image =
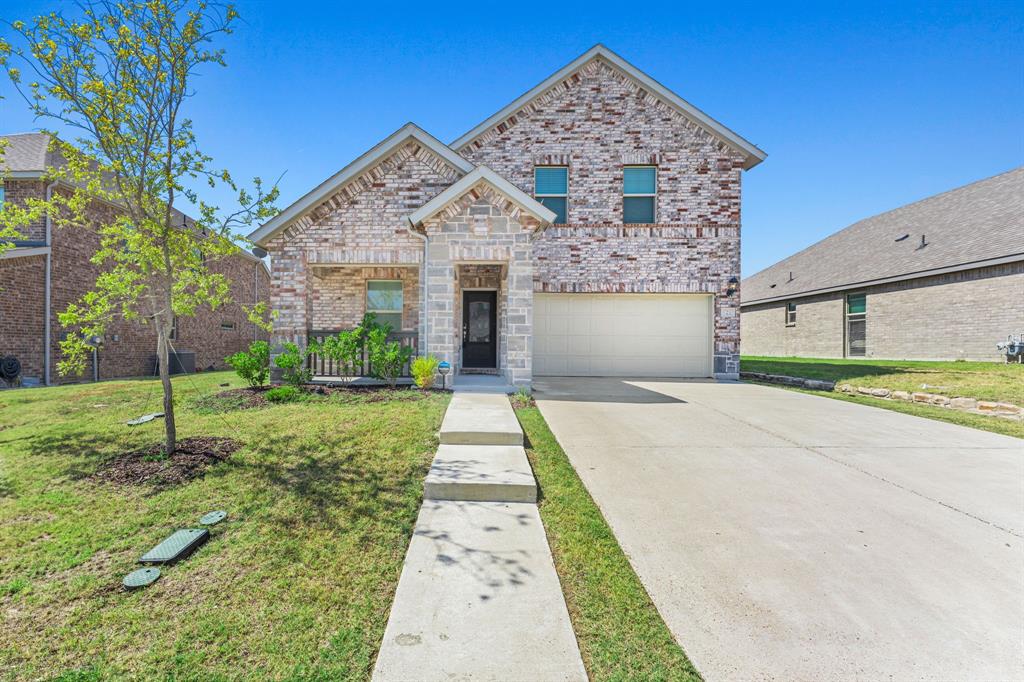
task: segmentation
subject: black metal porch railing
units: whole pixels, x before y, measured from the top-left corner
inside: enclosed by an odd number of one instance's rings
[[[312,372],[314,376],[341,376],[342,367],[333,360],[318,353],[310,353],[307,357],[307,366]],[[413,348],[411,358],[415,358],[418,353],[418,332],[392,332],[388,337],[388,342],[397,341],[402,345]],[[331,330],[308,330],[307,337],[309,343],[315,342],[320,343],[326,338],[348,330],[335,329]],[[367,353],[364,349],[361,364],[355,368],[354,376],[364,377],[370,375],[370,365]],[[410,361],[402,368],[401,377],[410,377]]]

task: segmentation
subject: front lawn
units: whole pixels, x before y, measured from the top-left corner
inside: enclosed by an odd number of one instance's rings
[[[584,662],[591,680],[681,680],[694,682],[701,679],[663,621],[601,513],[536,407],[519,406],[516,411],[527,438],[527,453],[541,492],[539,509]]]
[[[825,380],[867,387],[881,387],[909,392],[920,391],[952,397],[959,396],[1024,405],[1024,365],[982,362],[926,361],[906,361],[742,356],[741,371],[747,371]]]
[[[142,449],[160,440],[162,421],[129,428],[124,421],[159,409],[160,391],[157,381],[143,380],[0,392],[0,678],[45,679],[65,674],[66,679],[219,679],[245,677],[304,679],[367,679],[371,670],[421,499],[423,480],[437,445],[436,435],[448,396],[396,390],[382,401],[371,395],[327,395],[317,400],[240,409],[240,401],[211,399],[225,381],[240,386],[231,374],[217,373],[175,378],[180,439],[196,435],[235,438],[242,446],[199,478],[182,483],[134,483],[96,473],[117,454]],[[122,576],[138,567],[138,557],[177,528],[195,527],[202,513],[225,509],[229,517],[212,528],[212,539],[187,560],[163,569],[162,577],[148,588],[127,594],[121,587]]]

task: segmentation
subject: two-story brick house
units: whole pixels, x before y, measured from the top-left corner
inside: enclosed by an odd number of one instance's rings
[[[60,343],[66,331],[59,324],[58,315],[93,287],[101,268],[89,260],[99,247],[99,234],[85,227],[56,228],[48,218],[21,229],[22,237],[0,256],[0,356],[13,356],[20,362],[22,385],[54,384],[85,380],[151,375],[155,368],[156,339],[153,330],[137,320],[114,320],[108,327],[106,336],[93,357],[88,358],[84,376],[61,376],[56,370],[61,357]],[[231,302],[214,310],[202,306],[194,317],[177,319],[175,329],[175,349],[194,352],[196,368],[225,368],[223,358],[248,346],[256,338],[266,339],[268,334],[251,323],[241,306],[269,300],[269,273],[264,262],[251,254],[240,251],[238,255],[212,262],[209,267],[225,275],[231,283]],[[50,137],[40,132],[0,136],[6,144],[0,168],[0,211],[5,204],[16,204],[28,198],[45,198],[48,193],[70,191],[63,183],[47,183],[46,173],[62,161],[50,150]],[[96,221],[110,220],[120,207],[97,201],[89,208],[89,216]]]
[[[415,339],[419,351],[449,361],[457,371],[494,371],[515,385],[528,385],[534,375],[732,377],[738,375],[741,172],[760,163],[764,153],[599,44],[448,146],[409,123],[294,203],[249,237],[271,253],[272,307],[278,311],[275,339],[304,345],[311,333],[350,328],[369,310]]]

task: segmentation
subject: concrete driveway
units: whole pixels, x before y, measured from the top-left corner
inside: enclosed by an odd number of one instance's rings
[[[545,379],[534,382],[539,408],[605,516],[670,629],[703,675],[710,680],[1016,680],[1024,677],[1024,441],[869,407],[757,385],[669,380]]]

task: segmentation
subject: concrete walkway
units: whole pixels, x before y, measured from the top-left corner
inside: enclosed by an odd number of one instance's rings
[[[535,385],[539,408],[605,516],[670,629],[706,680],[1024,680],[1024,441],[870,407],[773,388],[737,383],[594,379],[537,380]]]
[[[519,680],[586,681],[586,674],[536,505],[537,487],[523,447],[523,433],[505,395],[458,393],[453,396],[441,427],[439,448],[425,482],[425,497],[409,547],[372,679],[380,681]]]

